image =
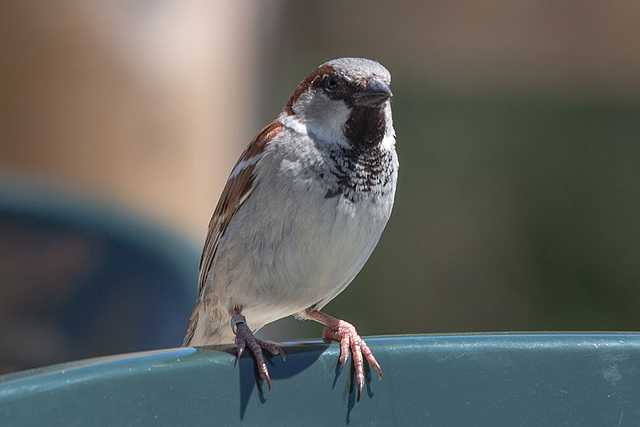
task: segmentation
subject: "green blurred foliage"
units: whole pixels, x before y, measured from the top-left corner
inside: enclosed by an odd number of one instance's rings
[[[479,91],[473,93],[422,86],[418,93],[410,82],[395,81],[393,110],[401,168],[395,210],[379,245],[361,273],[347,289],[326,307],[326,312],[354,323],[362,334],[501,331],[510,330],[640,330],[640,318],[637,314],[640,296],[640,102],[520,92],[501,94]],[[320,328],[307,321],[295,336],[319,336]]]
[[[634,2],[572,4],[500,1],[490,4],[465,1],[432,2],[334,2],[287,1],[280,38],[267,62],[273,69],[264,105],[270,119],[299,82],[315,65],[340,56],[362,56],[380,61],[392,73],[393,110],[400,164],[400,175],[394,212],[375,252],[353,283],[324,310],[354,323],[362,334],[473,332],[523,330],[640,330],[640,185],[640,98],[638,94],[638,8]],[[287,320],[275,326],[278,338],[319,337],[321,326]]]

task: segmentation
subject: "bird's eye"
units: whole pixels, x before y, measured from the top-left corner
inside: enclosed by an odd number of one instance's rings
[[[327,90],[332,91],[339,87],[339,81],[337,77],[335,76],[329,76],[325,82],[325,86]]]

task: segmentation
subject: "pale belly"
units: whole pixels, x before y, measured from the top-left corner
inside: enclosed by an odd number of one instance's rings
[[[326,190],[303,187],[295,194],[289,194],[285,197],[267,197],[258,186],[251,198],[252,202],[239,211],[220,243],[209,280],[215,293],[225,297],[219,302],[229,310],[239,306],[252,329],[258,329],[265,324],[301,311],[311,306],[321,308],[346,287],[360,270],[374,249],[390,215],[393,202],[393,191],[385,197],[366,198],[354,203],[341,196],[325,198]],[[259,206],[260,218],[256,219]],[[276,203],[276,199],[284,202]]]

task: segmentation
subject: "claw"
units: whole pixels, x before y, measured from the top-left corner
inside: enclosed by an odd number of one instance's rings
[[[268,391],[271,392],[271,381],[269,373],[266,365],[263,361],[263,363],[259,365],[258,369],[260,377],[266,381],[268,386]]]
[[[257,365],[259,376],[267,382],[269,393],[271,390],[271,381],[269,373],[262,351],[263,348],[275,355],[280,354],[285,360],[285,355],[282,349],[274,344],[263,341],[255,337],[245,322],[235,324],[237,351],[237,356],[239,359],[247,347],[250,349],[254,356]]]
[[[239,341],[236,338],[237,348],[236,350],[237,354],[237,359],[240,359],[246,348],[246,341],[243,340]]]
[[[379,374],[381,380],[382,374],[380,366],[365,342],[358,334],[354,326],[347,322],[339,320],[337,327],[327,326],[323,329],[323,340],[332,340],[340,342],[340,352],[339,363],[341,372],[345,365],[350,352],[352,355],[355,372],[355,383],[357,391],[357,398],[356,403],[359,402],[365,381],[364,370],[364,359],[366,359],[372,369],[375,369]]]

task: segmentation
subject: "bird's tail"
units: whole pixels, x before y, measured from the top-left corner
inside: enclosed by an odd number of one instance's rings
[[[223,313],[219,310],[213,310],[213,315],[206,310],[202,302],[199,299],[194,306],[183,342],[181,347],[186,347],[203,346],[216,344],[233,343],[235,339],[230,323],[230,317],[227,313]]]

